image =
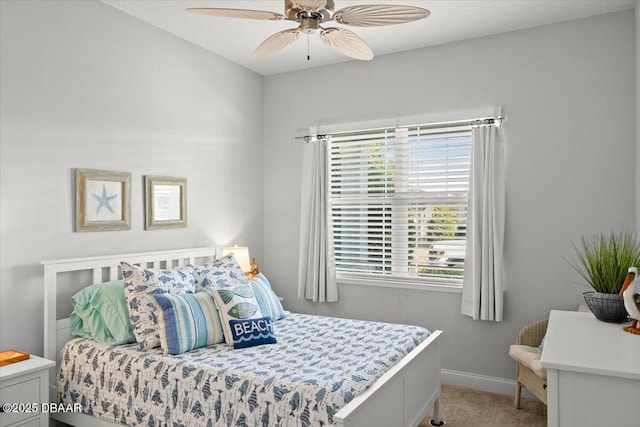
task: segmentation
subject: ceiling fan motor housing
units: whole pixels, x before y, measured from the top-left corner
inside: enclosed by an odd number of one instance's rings
[[[285,6],[285,14],[287,19],[296,21],[301,17],[299,16],[306,12],[302,7],[297,4],[295,0],[284,0]],[[321,17],[320,21],[325,21],[330,20],[333,12],[335,8],[334,0],[327,0],[326,5],[324,8],[313,12],[313,14],[317,14]]]

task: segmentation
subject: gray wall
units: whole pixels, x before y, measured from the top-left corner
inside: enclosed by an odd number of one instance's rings
[[[636,91],[636,228],[640,231],[640,27],[637,23],[640,22],[640,8],[637,4],[635,11],[636,22],[636,52],[635,50],[636,58]]]
[[[370,63],[355,62],[263,78],[255,74],[97,2],[28,2],[0,1],[0,186],[0,348],[18,348],[38,354],[42,353],[42,259],[235,243],[248,245],[290,310],[322,314],[416,324],[445,331],[444,368],[504,378],[513,377],[513,365],[505,353],[520,326],[547,315],[550,309],[574,309],[580,302],[582,288],[567,282],[577,277],[561,258],[572,256],[571,242],[581,234],[640,225],[636,164],[640,151],[635,132],[635,44],[634,11],[629,11],[376,58]],[[506,114],[508,199],[505,323],[475,322],[459,314],[460,294],[453,294],[340,285],[341,302],[318,306],[296,299],[301,145],[292,139],[298,128],[311,124],[466,110],[502,104]],[[74,167],[129,171],[133,177],[131,232],[73,233]],[[143,231],[142,177],[149,173],[189,178],[189,228],[169,231]]]
[[[634,10],[622,12],[375,58],[371,63],[354,62],[269,77],[265,79],[265,240],[264,270],[290,310],[347,317],[413,323],[444,331],[443,368],[501,378],[513,378],[514,365],[506,355],[518,329],[528,323],[546,317],[551,309],[577,309],[585,288],[568,282],[578,278],[563,259],[573,257],[571,242],[577,240],[581,234],[635,227],[635,43]],[[509,120],[505,123],[507,183],[506,267],[505,321],[501,323],[476,322],[460,314],[460,294],[341,285],[339,303],[317,304],[297,300],[296,290],[302,142],[292,141],[297,129],[310,124],[468,110],[500,104]]]
[[[99,2],[36,1],[1,1],[1,203],[0,349],[14,348],[42,354],[43,309],[41,260],[212,245],[218,247],[233,243],[249,245],[252,255],[262,259],[263,235],[262,77]],[[132,172],[132,222],[130,231],[73,233],[74,167]],[[144,231],[143,175],[149,174],[188,177],[188,228],[172,230]]]

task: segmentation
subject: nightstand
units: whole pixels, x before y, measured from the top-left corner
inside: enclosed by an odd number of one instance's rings
[[[43,404],[49,403],[49,370],[55,366],[55,362],[31,355],[30,359],[14,363],[0,367],[0,405],[4,405],[0,411],[0,427],[47,427],[49,423],[49,412],[41,412]],[[13,404],[11,408],[6,408],[6,404]]]

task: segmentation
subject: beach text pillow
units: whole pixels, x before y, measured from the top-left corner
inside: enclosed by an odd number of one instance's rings
[[[229,287],[221,288],[212,287],[208,289],[213,295],[222,325],[227,345],[239,348],[268,343],[275,343],[275,339],[271,317],[266,318],[261,311],[252,288],[248,283],[237,282]],[[261,333],[257,333],[259,328]]]
[[[236,349],[265,344],[272,344],[277,342],[274,331],[272,319],[268,316],[264,317],[237,320],[233,319],[229,320],[230,327],[233,341],[233,347]]]

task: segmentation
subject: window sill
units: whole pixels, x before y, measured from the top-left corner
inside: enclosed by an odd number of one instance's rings
[[[425,291],[430,291],[450,293],[462,293],[462,286],[449,284],[420,284],[407,282],[388,280],[389,281],[374,280],[362,278],[355,278],[339,277],[337,280],[338,284],[380,287],[400,289],[407,289]]]

